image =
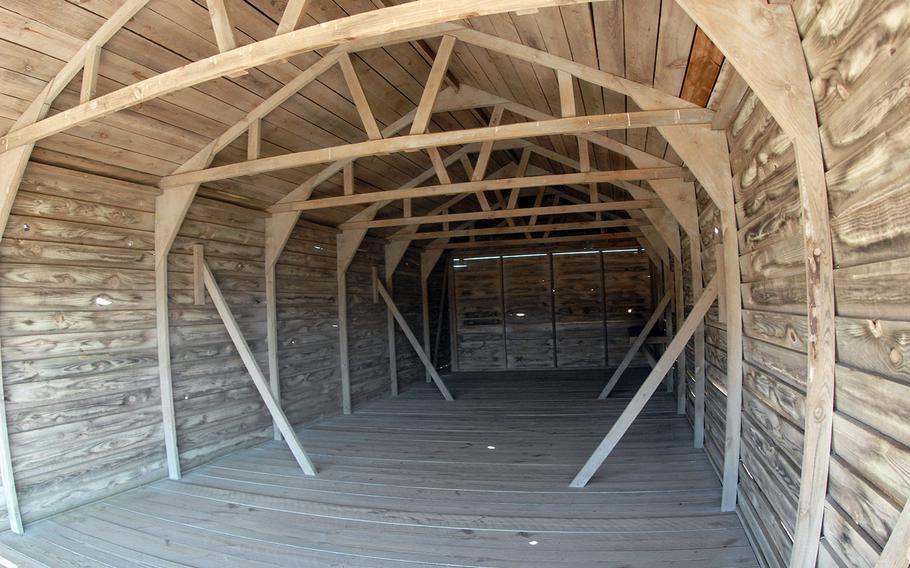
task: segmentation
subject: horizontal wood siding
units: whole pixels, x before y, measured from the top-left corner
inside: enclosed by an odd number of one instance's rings
[[[906,285],[910,264],[910,193],[906,182],[910,174],[910,116],[907,112],[906,91],[910,76],[910,16],[905,3],[894,0],[867,2],[839,0],[825,3],[807,28],[803,42],[816,96],[827,175],[835,267],[836,321],[838,361],[835,385],[835,419],[827,503],[823,533],[832,557],[846,566],[874,566],[904,504],[910,496],[910,411],[910,300]]]
[[[154,189],[33,163],[28,168],[0,246],[0,332],[3,338],[3,369],[13,463],[22,514],[26,521],[58,512],[149,481],[165,474],[156,352],[154,298]],[[184,255],[175,255],[171,263],[175,288],[189,288],[186,272],[191,266]]]
[[[834,255],[837,350],[834,435],[819,566],[873,566],[910,492],[910,440],[906,402],[910,394],[910,341],[910,300],[904,284],[910,271],[910,200],[908,192],[910,121],[903,93],[910,75],[906,62],[910,49],[910,11],[899,1],[828,0],[813,10],[796,8],[816,100],[825,160]],[[793,148],[769,113],[749,90],[729,130],[740,244],[744,317],[744,407],[742,460],[745,476],[740,489],[758,515],[744,514],[769,565],[786,566],[794,527],[805,421],[806,295],[797,176]]]
[[[458,361],[462,370],[574,368],[602,368],[618,364],[629,349],[631,342],[650,316],[653,303],[651,287],[651,268],[647,255],[640,252],[616,251],[611,252],[560,250],[549,253],[536,251],[503,255],[468,256],[451,260],[454,282]],[[632,366],[644,366],[648,363],[640,352],[632,361]]]
[[[278,359],[282,404],[292,424],[309,423],[320,418],[340,413],[341,400],[338,347],[336,264],[336,231],[301,221],[294,229],[276,265]]]

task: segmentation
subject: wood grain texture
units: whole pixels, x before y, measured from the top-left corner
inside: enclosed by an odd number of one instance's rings
[[[635,426],[616,451],[623,460],[607,466],[584,493],[583,503],[563,486],[574,464],[582,459],[602,426],[614,420],[622,403],[593,401],[599,382],[595,374],[572,374],[466,375],[450,379],[459,399],[447,404],[434,389],[422,383],[404,391],[398,399],[387,398],[366,405],[354,415],[329,418],[298,431],[312,449],[322,475],[316,479],[302,475],[284,444],[272,441],[228,455],[189,474],[181,482],[163,481],[30,526],[25,538],[0,535],[3,556],[24,566],[104,563],[129,568],[146,565],[172,568],[187,561],[209,566],[214,556],[221,567],[287,565],[360,566],[459,563],[464,565],[539,566],[585,566],[617,562],[634,568],[688,563],[713,568],[758,566],[737,516],[716,512],[719,485],[703,452],[684,447],[689,435],[684,420],[675,414],[675,400],[658,393],[644,411],[647,420]],[[623,386],[623,399],[632,393]],[[490,430],[491,419],[501,426]]]

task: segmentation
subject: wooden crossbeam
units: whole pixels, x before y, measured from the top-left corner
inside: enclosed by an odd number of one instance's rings
[[[457,92],[452,89],[447,89],[440,94],[434,107],[434,112],[440,112],[458,110],[485,105],[499,99],[489,94],[463,88]],[[309,199],[316,187],[336,174],[354,158],[343,158],[335,161],[322,169],[319,173],[315,174],[280,200],[277,204],[282,204],[295,201],[301,201]],[[383,129],[380,134],[384,139],[395,135],[409,125],[415,116],[416,108]],[[433,175],[433,172],[424,172],[426,177],[422,177],[414,183],[415,187]]]
[[[698,326],[717,296],[718,290],[717,282],[713,278],[691,310],[689,315],[657,363],[610,430],[569,485],[578,488],[585,486],[617,445],[650,399]]]
[[[388,241],[402,241],[429,240],[439,238],[452,238],[476,236],[484,236],[517,233],[529,233],[550,231],[555,232],[573,230],[598,229],[622,227],[639,227],[646,223],[636,219],[620,219],[618,220],[574,222],[564,223],[556,223],[545,226],[532,227],[522,226],[493,227],[480,229],[470,229],[427,232],[420,232],[412,234],[392,235],[388,237]]]
[[[415,117],[410,130],[410,134],[418,134],[426,132],[432,114],[432,110],[441,86],[445,78],[450,57],[454,48],[455,38],[446,34],[442,39],[416,111]]]
[[[221,53],[235,49],[237,46],[235,35],[225,4],[225,0],[206,0],[212,23],[217,45]]]
[[[599,211],[622,211],[660,206],[660,201],[655,198],[645,200],[636,200],[609,202],[604,202],[596,204],[566,205],[523,208],[511,210],[494,210],[442,215],[434,215],[406,218],[388,219],[360,222],[348,222],[338,226],[344,230],[351,229],[366,229],[432,223],[469,221],[486,219],[528,217],[539,215],[550,215],[580,213],[591,213]]]
[[[86,103],[95,97],[102,49],[100,45],[94,45],[88,51],[85,58],[82,75],[82,81],[80,89],[80,103]]]
[[[379,293],[423,364],[427,372],[430,373],[432,379],[443,396],[445,400],[450,401],[454,400],[451,394],[408,324],[394,302],[383,284],[376,277],[373,282]]]
[[[610,394],[625,370],[631,362],[634,357],[645,342],[654,326],[663,314],[671,299],[670,295],[664,295],[640,333],[627,351],[620,363],[600,393],[597,398],[601,400],[605,399]]]
[[[207,263],[203,263],[204,277],[206,289],[214,304],[218,313],[222,320],[235,347],[252,379],[254,384],[277,427],[283,436],[298,464],[306,475],[312,476],[316,475],[316,469],[304,450],[292,426],[281,408],[280,404],[271,391],[254,355],[240,329]]]
[[[378,125],[375,119],[349,54],[345,53],[339,58],[339,63],[342,70],[345,81],[365,130],[370,140],[377,140],[382,138]]]
[[[0,149],[5,150],[32,143],[77,125],[91,121],[179,90],[251,68],[283,60],[295,55],[348,42],[353,38],[366,44],[365,49],[437,35],[458,27],[446,23],[456,20],[511,11],[524,6],[547,7],[585,3],[587,0],[491,0],[483,2],[451,2],[447,0],[417,0],[406,4],[340,18],[326,25],[313,26],[259,41],[165,72],[115,91],[88,103],[82,104],[24,128],[13,131],[0,138]]]
[[[573,174],[555,174],[525,177],[486,180],[417,187],[407,187],[395,190],[390,190],[277,204],[268,208],[269,212],[274,213],[290,211],[301,211],[389,201],[398,199],[435,197],[498,190],[590,183],[611,182],[619,180],[636,180],[680,178],[686,175],[687,169],[679,167],[601,171]]]
[[[545,244],[558,244],[583,242],[588,243],[622,240],[628,240],[642,237],[640,233],[631,233],[612,233],[589,235],[580,235],[540,238],[529,240],[525,238],[519,239],[508,239],[454,243],[430,244],[425,250],[443,249],[454,250],[494,248],[502,248],[514,246],[523,246]]]
[[[432,147],[572,133],[578,133],[657,126],[709,124],[714,112],[703,109],[670,109],[596,115],[450,131],[402,136],[381,140],[373,140],[289,154],[166,176],[160,181],[159,186],[165,188],[195,183],[203,183],[334,161],[347,158],[351,159],[387,153],[421,150]]]
[[[285,34],[294,31],[305,14],[309,0],[288,0],[275,34],[276,36]]]
[[[247,160],[254,160],[259,158],[261,153],[261,118],[257,118],[251,122],[248,129],[247,144]]]

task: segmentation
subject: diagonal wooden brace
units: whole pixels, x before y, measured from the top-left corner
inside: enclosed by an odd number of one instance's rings
[[[303,448],[294,430],[270,389],[269,384],[262,372],[239,327],[207,263],[203,263],[205,286],[231,338],[233,343],[249,373],[256,388],[270,413],[277,428],[283,436],[296,460],[305,474],[312,476],[316,475],[316,470]]]
[[[616,446],[650,399],[698,326],[717,297],[718,291],[718,283],[716,278],[709,283],[676,335],[644,382],[621,415],[570,484],[571,487],[584,487]]]
[[[639,335],[630,347],[623,359],[601,392],[598,396],[599,401],[605,399],[611,392],[617,383],[619,379],[643,344],[658,320],[662,317],[671,298],[668,293],[661,300]]]
[[[446,386],[424,350],[420,345],[416,337],[392,299],[384,286],[377,276],[374,276],[374,285],[390,311],[402,330],[436,385],[442,394],[446,401],[450,401],[454,400]]]

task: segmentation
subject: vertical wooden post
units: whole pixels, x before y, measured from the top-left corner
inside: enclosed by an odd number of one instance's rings
[[[339,368],[341,377],[342,397],[342,407],[344,415],[352,413],[350,369],[348,337],[347,298],[346,273],[348,264],[342,261],[341,251],[345,234],[338,234],[337,241],[338,258],[337,267],[337,301],[339,345]]]
[[[429,308],[428,281],[431,273],[435,264],[442,252],[440,249],[439,251],[424,251],[421,255],[420,275],[421,281],[421,289],[423,336],[423,341],[424,349],[430,358],[435,367],[435,357],[433,357],[430,345],[430,329]],[[428,371],[425,376],[428,383],[431,379]]]
[[[705,330],[704,321],[700,321],[694,335],[694,355],[693,368],[694,380],[693,403],[693,447],[702,449],[704,445],[706,364],[705,345]],[[694,298],[700,296],[703,286],[703,278],[700,234],[689,237],[691,264],[691,285]]]
[[[735,511],[737,496],[740,462],[742,407],[742,308],[740,288],[739,250],[734,203],[731,194],[729,202],[721,213],[724,243],[723,248],[723,290],[719,292],[718,296],[724,295],[727,351],[727,379],[726,386],[727,394],[725,428],[725,444],[721,511]]]
[[[686,365],[686,354],[684,348],[677,360],[676,379],[677,377],[677,414],[685,414],[686,404],[687,376]],[[675,297],[675,316],[677,324],[681,326],[685,318],[684,309],[683,270],[681,258],[674,273]]]
[[[663,276],[664,284],[664,295],[672,299],[665,312],[665,334],[670,341],[673,336],[674,325],[673,324],[674,306],[676,302],[673,283],[673,274],[670,264],[670,259],[674,257],[670,255],[667,262],[664,266]],[[673,392],[673,373],[669,372],[665,379],[667,393]]]
[[[23,534],[24,529],[20,513],[14,473],[12,466],[5,401],[5,390],[3,384],[2,368],[0,370],[0,476],[2,480],[10,528],[16,534]]]
[[[266,265],[265,273],[267,328],[267,337],[269,384],[270,390],[278,405],[281,406],[280,381],[277,352],[278,348],[277,323],[277,300],[275,272],[275,264]],[[280,441],[282,438],[278,424],[273,421],[273,438]]]
[[[389,359],[390,387],[392,396],[399,396],[399,389],[397,367],[397,353],[395,323],[391,310],[387,310],[387,328]],[[394,273],[387,272],[385,276],[386,283],[386,287],[390,295],[394,294],[394,280],[393,282]]]

